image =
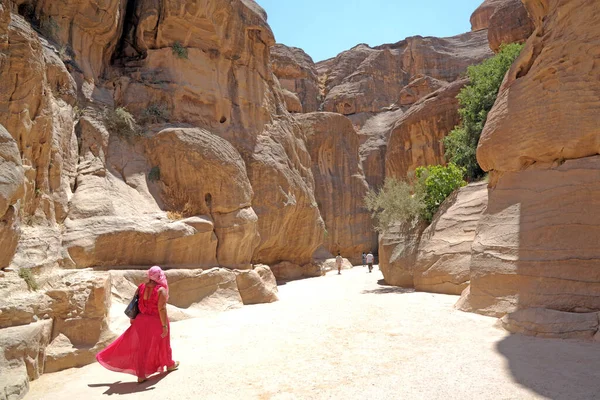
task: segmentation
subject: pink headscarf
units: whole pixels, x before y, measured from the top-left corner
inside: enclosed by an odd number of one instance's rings
[[[162,269],[158,266],[154,266],[148,270],[148,278],[153,281],[157,283],[157,285],[162,286],[166,291],[166,297],[168,300],[168,292],[169,292],[167,280],[165,275]]]

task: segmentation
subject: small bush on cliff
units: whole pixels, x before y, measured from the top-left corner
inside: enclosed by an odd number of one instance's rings
[[[122,107],[119,107],[113,110],[106,109],[104,115],[104,121],[108,130],[113,133],[125,138],[130,138],[136,136],[141,136],[141,130],[132,114]]]
[[[476,151],[480,136],[487,119],[488,114],[495,102],[501,84],[506,73],[521,51],[523,45],[519,44],[502,45],[498,54],[478,65],[469,67],[467,73],[471,83],[463,88],[458,96],[460,107],[459,111],[462,121],[444,140],[445,149],[448,160],[465,169],[465,175],[468,180],[476,180],[484,174],[477,162]]]
[[[141,121],[139,121],[143,124],[168,122],[170,115],[167,105],[162,103],[152,103],[143,111]]]
[[[23,268],[19,269],[19,277],[21,277],[27,284],[30,290],[36,290],[40,287],[39,286],[33,274],[30,269],[26,268]]]
[[[416,185],[416,192],[413,184],[392,178],[386,178],[384,185],[378,192],[371,190],[366,195],[364,200],[366,208],[371,212],[374,223],[374,228],[381,233],[394,223],[411,221],[422,213],[425,208],[424,193],[422,190],[423,185]]]
[[[172,46],[172,51],[174,55],[181,59],[188,59],[188,50],[178,41],[176,41]]]
[[[456,189],[466,185],[463,177],[465,170],[459,167],[451,163],[447,166],[440,166],[440,165],[416,168],[415,174],[417,179],[416,185],[423,186],[418,190],[425,193],[423,197],[425,205],[420,215],[427,221],[430,222],[444,200]]]

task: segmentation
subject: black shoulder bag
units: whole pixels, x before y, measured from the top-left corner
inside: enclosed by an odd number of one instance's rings
[[[135,319],[139,312],[138,302],[139,300],[139,294],[137,290],[136,292],[129,304],[126,308],[124,313],[131,319]]]

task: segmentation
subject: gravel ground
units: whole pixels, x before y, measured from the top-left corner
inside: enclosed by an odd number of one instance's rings
[[[377,269],[370,275],[362,266],[344,272],[341,276],[331,273],[325,277],[292,282],[280,286],[280,301],[276,303],[245,307],[202,318],[175,323],[172,327],[174,358],[183,362],[179,371],[159,375],[138,386],[133,376],[107,371],[97,364],[45,375],[32,383],[27,399],[105,399],[109,396],[137,399],[497,399],[600,399],[600,343],[539,339],[507,334],[496,326],[496,319],[460,312],[452,308],[458,297],[414,292],[378,284],[381,274]]]

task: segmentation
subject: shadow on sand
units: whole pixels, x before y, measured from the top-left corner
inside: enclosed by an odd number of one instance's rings
[[[146,381],[142,383],[138,383],[135,381],[125,382],[119,381],[111,383],[88,384],[88,387],[92,388],[103,387],[107,387],[107,390],[102,394],[107,395],[123,395],[150,391],[155,389],[153,386],[166,377],[169,373],[162,373],[151,377]]]
[[[380,287],[376,289],[364,290],[360,293],[365,294],[386,294],[395,293],[400,294],[413,293],[416,291],[411,288],[406,288],[388,285],[387,285],[383,279],[382,279],[377,282]]]
[[[574,340],[546,339],[530,337],[515,334],[507,337],[497,344],[497,351],[507,359],[510,370],[517,383],[541,395],[554,400],[600,399],[600,343]]]

